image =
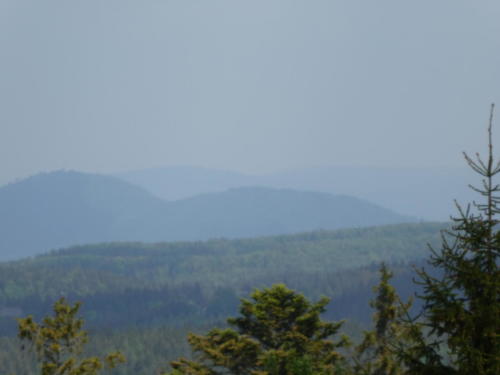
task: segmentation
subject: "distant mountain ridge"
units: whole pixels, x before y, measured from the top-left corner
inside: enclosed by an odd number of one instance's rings
[[[116,174],[116,177],[143,187],[157,196],[169,200],[181,199],[208,192],[219,192],[231,188],[246,186],[260,186],[272,188],[284,188],[328,193],[337,195],[345,194],[367,200],[371,202],[399,213],[416,217],[426,220],[443,221],[456,212],[454,200],[464,203],[472,201],[475,197],[467,185],[478,181],[468,168],[410,168],[334,166],[329,167],[305,168],[263,175],[249,175],[235,172],[195,167],[171,167],[146,169]]]
[[[186,223],[183,227],[192,232],[191,223],[197,230],[197,238],[223,237],[227,237],[230,232],[230,237],[255,237],[265,235],[288,234],[319,229],[332,229],[354,227],[362,227],[412,221],[409,217],[402,216],[363,200],[347,196],[337,196],[325,193],[297,191],[289,189],[275,189],[259,187],[243,187],[230,189],[224,192],[204,194],[174,202],[171,206],[174,212],[176,220],[182,220]],[[212,213],[206,217],[195,215],[200,209]]]
[[[172,167],[167,167],[151,168],[131,171],[114,174],[114,176],[133,184],[144,188],[156,196],[166,200],[178,200],[187,198],[206,193],[221,192],[233,188],[248,186],[266,186],[261,184],[257,176],[249,175],[236,172],[198,167],[176,166]]]
[[[144,189],[114,177],[76,172],[60,171],[38,175],[0,188],[0,259],[11,259],[34,255],[56,248],[79,244],[115,241],[163,241],[202,240],[221,237],[231,238],[293,233],[318,229],[331,229],[379,225],[406,222],[413,220],[357,198],[320,193],[252,187],[233,189],[224,192],[205,194],[187,199],[171,202],[160,199]]]

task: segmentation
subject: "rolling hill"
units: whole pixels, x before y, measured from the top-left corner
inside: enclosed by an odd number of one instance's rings
[[[195,167],[176,167],[154,168],[121,173],[115,175],[124,180],[143,187],[158,197],[169,200],[183,199],[206,192],[220,192],[230,188],[253,186],[323,192],[334,194],[345,194],[358,197],[397,212],[427,220],[444,221],[449,219],[449,215],[456,213],[455,199],[462,203],[471,202],[476,196],[467,184],[479,182],[468,168],[448,168],[444,167],[420,168],[405,168],[346,166],[336,166],[299,169],[263,175],[248,175],[235,172]]]
[[[211,315],[204,308],[210,309],[211,301],[220,293],[226,293],[231,301],[237,301],[236,296],[245,295],[254,288],[282,282],[315,298],[321,295],[338,296],[362,286],[366,287],[366,294],[370,294],[370,283],[375,282],[378,265],[383,261],[400,265],[421,260],[428,256],[427,243],[439,244],[439,231],[444,224],[424,224],[402,224],[379,227],[308,232],[297,234],[244,239],[147,244],[141,243],[108,243],[73,247],[22,260],[0,263],[0,308],[20,308],[30,311],[39,303],[49,306],[52,301],[62,295],[86,301],[87,306],[107,305],[109,301],[142,300],[144,305],[137,305],[137,313],[143,316],[155,316],[154,310],[148,311],[149,304],[161,304],[179,319],[182,314],[194,313]],[[370,272],[358,270],[365,267],[373,267]],[[127,318],[116,316],[115,321]],[[162,319],[170,319],[167,313]],[[215,304],[212,308],[221,309]],[[98,321],[104,318],[96,316]]]
[[[41,253],[53,249],[79,244],[115,241],[163,241],[202,240],[221,237],[230,238],[283,234],[320,229],[331,229],[379,225],[411,221],[411,219],[365,201],[347,196],[335,196],[330,194],[266,188],[240,188],[169,202],[156,197],[142,188],[113,177],[75,172],[60,171],[38,175],[0,188],[0,259],[14,259]]]

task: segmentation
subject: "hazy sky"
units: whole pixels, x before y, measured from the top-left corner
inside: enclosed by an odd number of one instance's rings
[[[193,165],[259,173],[313,165],[440,166],[462,165],[461,150],[482,150],[490,102],[500,102],[500,0],[479,0],[342,0],[192,0],[0,0],[0,183],[41,171],[63,168],[102,172],[171,165]],[[500,107],[496,136],[500,151]]]

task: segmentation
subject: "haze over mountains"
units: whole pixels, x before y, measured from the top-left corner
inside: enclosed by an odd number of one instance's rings
[[[246,186],[259,186],[323,192],[350,195],[370,201],[399,213],[427,220],[447,221],[450,215],[456,212],[454,202],[455,198],[459,202],[470,202],[475,196],[467,185],[478,181],[468,168],[394,168],[372,167],[323,167],[293,170],[265,175],[249,175],[236,172],[194,167],[167,167],[139,170],[116,174],[116,176],[134,184],[141,186],[157,196],[169,200],[177,200],[203,193],[223,191],[230,188]]]
[[[409,217],[401,215],[358,198],[321,193],[256,187],[237,188],[226,191],[206,194],[171,202],[158,198],[144,189],[114,177],[73,172],[61,171],[37,175],[0,188],[0,259],[12,259],[41,253],[52,249],[78,244],[113,241],[158,241],[201,240],[220,237],[233,238],[293,233],[319,229],[331,229],[379,225],[412,221]]]

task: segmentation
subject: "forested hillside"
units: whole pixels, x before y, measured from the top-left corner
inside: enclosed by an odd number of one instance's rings
[[[211,238],[235,238],[294,233],[304,231],[368,226],[407,222],[411,219],[362,200],[346,196],[335,196],[330,194],[261,188],[241,188],[215,194],[208,194],[173,202],[163,201],[143,189],[113,177],[62,171],[38,175],[0,188],[0,259],[15,259],[45,252],[53,249],[80,244],[116,241],[168,241],[205,240]]]
[[[245,295],[254,288],[282,282],[315,298],[321,295],[340,296],[362,286],[369,289],[376,277],[376,269],[381,261],[401,264],[421,260],[428,252],[426,243],[436,243],[441,224],[403,224],[391,226],[331,231],[321,231],[292,235],[239,240],[214,240],[203,242],[188,242],[149,244],[135,243],[113,243],[75,247],[24,260],[0,264],[0,312],[3,332],[12,332],[14,328],[11,316],[29,312],[45,314],[55,299],[64,295],[73,300],[85,300],[84,311],[90,325],[123,327],[132,324],[150,324],[154,322],[179,322],[192,316],[216,317],[225,316],[236,307],[238,298]]]

